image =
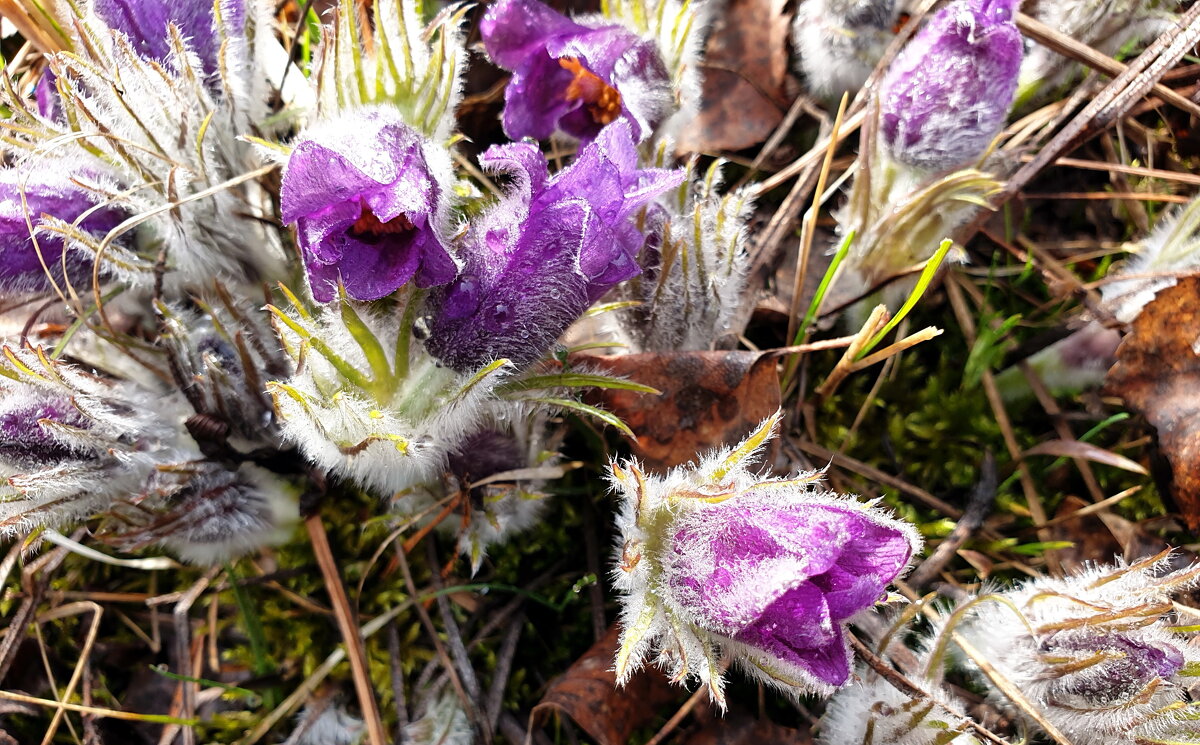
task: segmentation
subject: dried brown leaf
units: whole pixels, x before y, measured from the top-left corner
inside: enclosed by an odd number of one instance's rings
[[[638,437],[633,451],[650,469],[664,469],[692,461],[697,454],[737,442],[780,407],[780,394],[776,359],[747,351],[704,351],[586,357],[586,363],[659,390],[658,395],[619,390],[597,391],[595,401],[624,420]]]
[[[1111,466],[1143,475],[1148,475],[1148,471],[1144,467],[1128,458],[1088,443],[1076,440],[1051,440],[1037,445],[1025,451],[1023,457],[1034,455],[1044,455],[1084,459]]]
[[[623,688],[617,688],[615,674],[612,669],[617,650],[620,627],[615,625],[561,676],[552,681],[541,701],[533,710],[533,726],[541,726],[552,711],[567,715],[600,745],[625,745],[634,731],[647,726],[671,707],[666,705],[680,697],[658,670],[646,670],[635,674]]]
[[[701,111],[681,135],[679,149],[686,152],[708,152],[741,150],[764,142],[784,118],[790,100],[785,90],[788,66],[788,41],[792,14],[785,11],[787,0],[730,0],[723,15],[714,24],[707,42],[702,72],[704,76]]]
[[[1182,278],[1175,286],[1162,291],[1143,309],[1117,351],[1117,363],[1109,372],[1105,390],[1122,397],[1128,407],[1142,415],[1156,429],[1158,444],[1169,465],[1168,492],[1191,530],[1200,530],[1200,355],[1197,351],[1200,340],[1200,277]]]

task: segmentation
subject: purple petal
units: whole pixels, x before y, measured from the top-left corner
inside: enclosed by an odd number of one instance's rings
[[[777,658],[806,670],[823,682],[836,686],[845,683],[850,673],[850,662],[841,626],[831,621],[827,600],[818,589],[809,584],[790,590],[769,607],[759,619],[743,630],[735,637],[737,641],[767,652]]]
[[[480,24],[480,30],[488,56],[498,65],[507,69],[516,69],[529,55],[545,49],[546,39],[561,35],[586,33],[589,29],[576,23],[537,0],[499,0],[488,8]]]
[[[73,164],[50,161],[41,162],[0,170],[0,291],[45,291],[52,288],[46,268],[59,286],[63,283],[64,244],[61,237],[38,230],[36,245],[30,231],[30,222],[36,229],[44,214],[76,225],[89,234],[102,236],[122,221],[125,215],[123,211],[111,206],[95,207],[102,197],[83,188],[73,178],[85,181],[91,178],[90,172]],[[81,286],[89,286],[92,273],[92,261],[72,251],[65,258],[68,279]]]
[[[89,422],[67,397],[42,397],[35,394],[20,394],[21,389],[6,390],[6,400],[0,406],[0,459],[19,466],[46,466],[78,457],[82,451],[77,447],[56,437],[52,430],[42,424],[42,420],[59,423],[80,429],[88,429]]]
[[[959,0],[936,14],[898,56],[881,85],[881,135],[893,157],[902,162],[931,170],[943,170],[959,166],[979,157],[1002,128],[1015,93],[1022,56],[1022,40],[1011,18],[1017,0]]]
[[[424,139],[401,120],[397,112],[381,109],[353,112],[302,136],[284,169],[281,188],[281,210],[284,222],[295,224],[313,295],[320,302],[330,301],[340,280],[350,297],[361,301],[385,297],[414,279],[420,288],[446,284],[457,275],[457,266],[437,234],[435,223],[446,186],[439,183],[426,159]]]
[[[472,224],[463,248],[465,266],[459,279],[431,297],[429,352],[460,372],[473,369],[501,357],[522,365],[540,358],[561,334],[589,305],[616,283],[639,272],[635,259],[645,240],[631,220],[641,204],[682,181],[682,172],[638,171],[630,127],[618,121],[585,147],[573,165],[549,179],[543,155],[531,145],[512,145],[489,149],[480,160],[487,168],[513,174],[512,186],[501,201]]]
[[[568,101],[563,94],[573,79],[573,74],[543,52],[535,52],[517,67],[505,91],[505,108],[503,114],[503,127],[506,134],[511,138],[531,137],[538,139],[547,139],[555,130],[561,118],[581,107],[580,101]]]
[[[216,72],[219,43],[213,15],[213,3],[208,0],[93,0],[93,6],[97,15],[111,28],[122,32],[127,36],[137,52],[147,58],[161,62],[166,61],[170,52],[167,29],[169,23],[176,25],[200,58],[207,75]]]

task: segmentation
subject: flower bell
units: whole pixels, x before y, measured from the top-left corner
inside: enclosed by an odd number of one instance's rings
[[[426,348],[442,362],[459,371],[471,371],[501,357],[521,366],[540,358],[569,325],[610,288],[640,271],[635,259],[645,240],[632,218],[658,195],[680,184],[684,175],[679,171],[638,168],[637,153],[630,126],[618,121],[603,130],[569,167],[551,177],[544,157],[534,145],[520,143],[490,148],[479,160],[492,171],[511,174],[514,186],[507,195],[473,223],[464,243],[465,266],[457,279],[431,296],[432,315],[428,318]]]
[[[1022,40],[1013,20],[1017,0],[958,0],[937,13],[901,52],[882,81],[880,97],[880,132],[887,152],[897,161],[934,172],[962,166],[981,156],[1003,126],[1015,93],[1022,57]]]
[[[959,631],[998,671],[1037,705],[1042,715],[1076,745],[1158,742],[1138,735],[1172,723],[1172,712],[1178,713],[1200,665],[1200,652],[1188,641],[1194,632],[1173,622],[1172,595],[1194,587],[1200,579],[1200,564],[1165,573],[1166,552],[1133,565],[1096,567],[1063,579],[1042,578],[998,596],[1000,603],[985,595],[975,601]]]
[[[0,290],[12,292],[49,290],[56,285],[61,288],[65,279],[76,285],[89,285],[91,280],[92,261],[81,253],[65,252],[69,239],[63,235],[78,232],[101,237],[122,221],[126,215],[122,209],[102,204],[103,197],[99,187],[94,184],[94,173],[74,162],[34,160],[0,171]]]
[[[626,119],[636,140],[646,139],[674,106],[670,78],[662,57],[653,42],[647,41],[620,25],[592,25],[573,21],[536,0],[502,0],[490,6],[480,25],[486,53],[498,65],[514,72],[506,91],[503,124],[505,133],[515,140],[527,136],[545,140],[557,129],[586,142],[597,136],[603,127],[619,119]]]
[[[735,448],[659,477],[648,477],[633,463],[612,467],[612,482],[623,503],[617,523],[623,538],[614,582],[623,595],[622,632],[615,669],[622,684],[653,650],[658,662],[677,681],[696,676],[723,705],[721,658],[726,653],[749,675],[789,693],[830,692],[850,679],[851,656],[844,626],[849,617],[874,605],[885,593],[886,587],[903,573],[921,542],[913,528],[874,507],[818,488],[819,471],[782,479],[757,476],[748,470],[779,422],[777,413]]]
[[[332,301],[339,280],[345,286],[348,297],[358,300],[374,300],[387,296],[414,278],[419,288],[443,284],[454,278],[458,268],[443,243],[449,228],[448,190],[453,178],[448,154],[407,125],[395,108],[380,107],[355,111],[324,122],[302,134],[288,160],[282,176],[281,203],[283,221],[295,226],[313,296],[320,302]]]

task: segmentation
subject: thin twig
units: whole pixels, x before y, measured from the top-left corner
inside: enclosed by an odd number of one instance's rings
[[[484,710],[488,729],[492,734],[496,732],[503,705],[503,700],[525,620],[524,614],[520,614],[511,620],[496,654],[496,664],[493,676],[484,704]]]
[[[925,560],[912,573],[906,580],[908,584],[916,588],[920,588],[928,584],[954,556],[957,551],[983,524],[992,507],[996,496],[997,486],[996,464],[993,455],[986,451],[981,465],[979,479],[968,497],[966,509],[952,531]]]
[[[451,611],[449,598],[444,594],[439,592],[436,596],[435,602],[445,630],[446,645],[462,682],[462,687],[468,697],[462,701],[465,712],[482,734],[485,744],[490,745],[492,738],[492,731],[485,726],[484,716],[478,707],[481,697],[481,687],[472,665],[459,629]],[[439,562],[433,542],[427,542],[426,546],[427,558],[431,567],[437,567]],[[436,592],[445,589],[440,577],[435,569],[431,574],[431,580]]]

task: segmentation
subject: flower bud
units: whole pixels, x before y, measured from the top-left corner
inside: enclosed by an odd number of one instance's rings
[[[170,55],[171,48],[167,24],[173,24],[189,42],[190,49],[199,56],[205,73],[211,75],[217,71],[220,42],[213,11],[213,3],[206,0],[92,0],[95,13],[110,27],[125,34],[139,54],[149,59],[164,63]],[[223,14],[245,14],[244,0],[221,0]]]
[[[503,123],[506,135],[515,140],[528,136],[544,140],[557,129],[585,141],[595,138],[604,126],[620,118],[628,122],[635,140],[646,139],[673,107],[670,78],[657,47],[620,25],[586,25],[567,18],[537,0],[502,0],[490,6],[480,26],[486,52],[497,65],[514,72],[506,90]]]
[[[1041,578],[993,599],[985,596],[976,600],[959,631],[995,668],[1037,706],[1043,716],[1076,745],[1143,742],[1131,733],[1182,702],[1200,661],[1200,651],[1188,643],[1192,632],[1174,629],[1171,595],[1194,586],[1200,578],[1200,564],[1164,574],[1165,554],[1129,566],[1097,567],[1063,579]]]
[[[847,92],[853,95],[866,81],[882,57],[886,48],[893,38],[899,15],[895,0],[806,0],[798,6],[792,29],[793,44],[798,53],[800,66],[812,91],[823,96],[838,97]]]
[[[415,278],[421,288],[452,281],[458,269],[442,241],[449,224],[448,193],[452,177],[449,155],[405,123],[396,110],[383,107],[348,113],[315,126],[301,135],[282,173],[281,206],[283,221],[295,227],[313,296],[320,302],[332,301],[338,281],[344,284],[348,296],[359,301],[383,298]]]
[[[132,384],[101,378],[50,358],[44,349],[6,347],[0,351],[0,470],[0,536],[42,527],[58,528],[111,507],[114,501],[139,492],[160,463],[177,461],[185,448],[174,425],[182,411],[178,398],[154,395]]]
[[[225,562],[285,538],[289,521],[294,523],[297,513],[294,497],[289,496],[278,477],[263,469],[245,463],[236,472],[210,460],[182,466],[160,476],[136,503],[137,509],[122,511],[125,522],[133,524],[109,540],[125,550],[135,550],[150,544],[159,543],[189,563],[209,565]]]
[[[882,83],[880,97],[880,137],[891,157],[903,163],[932,171],[942,171],[964,165],[982,155],[1003,126],[1015,94],[1022,57],[1022,40],[1012,18],[1017,0],[957,0],[937,13],[895,59]]]
[[[618,522],[623,542],[614,581],[624,594],[621,643],[616,663],[618,682],[624,682],[653,647],[659,663],[678,681],[694,675],[709,687],[713,699],[723,704],[719,663],[723,652],[756,679],[791,693],[830,692],[850,677],[851,656],[844,626],[849,617],[873,605],[904,570],[921,543],[914,529],[872,506],[819,488],[817,471],[786,480],[757,476],[748,469],[778,422],[776,414],[737,447],[658,478],[645,476],[634,463],[612,467],[613,483],[623,502]]]
[[[839,690],[828,702],[822,721],[817,745],[974,745],[980,745],[980,740],[972,734],[962,703],[948,694],[939,684],[929,680],[914,681],[925,695],[921,697],[911,697],[886,680],[870,671],[862,670],[858,681]]]
[[[97,206],[104,200],[97,187],[92,185],[96,174],[74,162],[31,160],[12,168],[0,169],[0,292],[47,291],[56,285],[62,289],[65,279],[78,286],[88,286],[91,280],[92,261],[83,255],[65,251],[66,240],[56,229],[53,233],[45,218],[53,218],[54,226],[71,225],[85,233],[102,236],[124,219],[124,211],[111,206]]]
[[[567,168],[551,178],[543,154],[532,144],[515,144],[490,148],[480,159],[486,168],[511,175],[514,185],[508,195],[473,223],[464,245],[465,267],[457,280],[430,296],[432,314],[426,346],[432,355],[457,371],[472,371],[495,359],[507,359],[520,366],[539,359],[571,323],[615,284],[639,273],[635,258],[646,239],[631,219],[659,194],[680,184],[683,172],[637,168],[637,150],[628,125],[619,122],[604,129]]]

